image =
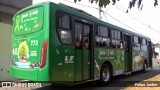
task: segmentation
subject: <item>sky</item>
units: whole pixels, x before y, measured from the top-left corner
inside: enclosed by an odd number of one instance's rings
[[[130,12],[126,13],[126,11],[128,8],[128,4],[130,0],[121,0],[115,3],[117,4],[114,5],[111,4],[106,7],[101,9],[106,13],[101,13],[102,20],[106,22],[108,22],[115,25],[129,30],[140,34],[143,35],[147,36],[151,39],[154,44],[159,43],[160,43],[160,9],[160,5],[154,7],[154,0],[143,0],[143,9],[141,10],[140,11],[137,7],[137,2],[135,6],[135,7],[128,11]],[[74,3],[74,0],[33,0],[33,4],[39,3],[41,2],[50,1],[56,3],[61,3],[77,8],[85,11],[93,15],[98,18],[99,18],[98,4],[94,3],[91,4],[89,1],[90,0],[81,0],[81,2]]]

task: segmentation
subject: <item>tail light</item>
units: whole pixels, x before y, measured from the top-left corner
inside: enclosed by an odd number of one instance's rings
[[[47,41],[44,41],[42,45],[41,53],[40,62],[40,68],[43,68],[45,66],[46,62],[47,49]]]

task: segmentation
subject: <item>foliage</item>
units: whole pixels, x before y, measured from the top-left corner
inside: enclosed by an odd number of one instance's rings
[[[114,5],[117,1],[120,1],[118,0],[89,0],[89,2],[94,3],[94,2],[99,4],[100,7],[105,7],[111,3]],[[126,12],[128,12],[128,9],[130,9],[134,7],[137,2],[138,6],[138,9],[142,10],[143,6],[143,5],[142,1],[144,0],[130,0],[129,3],[129,4],[128,8]],[[158,0],[154,0],[154,6],[156,7],[158,4]],[[74,0],[74,2],[80,1],[79,2],[82,0]]]

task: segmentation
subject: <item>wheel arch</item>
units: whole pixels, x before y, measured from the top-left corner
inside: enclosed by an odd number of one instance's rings
[[[110,66],[111,70],[111,75],[113,75],[113,65],[110,63],[112,62],[106,61],[102,64],[101,68],[101,70],[104,64],[105,66],[105,64]]]

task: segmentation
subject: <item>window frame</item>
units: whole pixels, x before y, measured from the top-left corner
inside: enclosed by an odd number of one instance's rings
[[[66,12],[59,10],[57,11],[56,12],[56,16],[54,17],[56,17],[55,21],[56,19],[56,23],[55,26],[56,24],[56,29],[57,35],[59,40],[62,45],[73,45],[74,40],[73,42],[74,39],[73,38],[74,35],[72,34],[74,33],[73,30],[72,16],[72,15]],[[69,16],[70,22],[70,29],[59,27],[59,14],[62,14],[60,15],[64,14]],[[62,30],[66,31],[70,31],[71,33],[71,43],[67,44],[68,43],[63,43],[63,41],[61,39],[61,32]]]
[[[124,49],[124,43],[123,43],[123,48],[116,48],[116,47],[113,47],[113,43],[112,43],[114,39],[116,41],[119,42],[119,45],[121,41],[124,42],[124,36],[123,36],[123,32],[117,29],[114,28],[111,28],[111,34],[112,36],[111,36],[111,48],[115,48],[115,49]],[[120,37],[118,37],[118,35],[120,35]],[[117,36],[115,34],[117,34]],[[114,37],[113,36],[114,36]],[[116,37],[115,37],[116,36]],[[116,38],[117,37],[117,38]]]
[[[94,35],[95,41],[95,47],[107,48],[111,48],[111,43],[110,45],[111,41],[111,36],[110,38],[111,34],[110,36],[110,30],[109,26],[104,25],[96,23],[95,24],[95,37]],[[104,39],[102,38],[109,39],[109,46],[98,46],[96,43],[97,37],[100,38]],[[108,32],[108,36],[104,36],[100,34],[101,29],[99,28],[102,27],[106,28]]]
[[[147,47],[148,49],[147,39],[143,38],[141,38],[141,49],[142,51],[148,51],[148,50]],[[144,47],[146,47],[145,50],[144,49],[142,50],[142,47],[146,46]],[[143,43],[143,40],[145,40],[145,43]]]
[[[139,44],[139,49],[138,50],[140,51],[141,51],[142,38],[141,37],[136,35],[132,35],[133,38],[132,39],[133,43],[132,41],[133,47],[134,46],[134,43],[135,45]],[[137,37],[138,42],[137,40],[136,42],[134,37]],[[134,49],[132,50],[137,50],[137,49],[135,49],[135,47],[132,48]]]

